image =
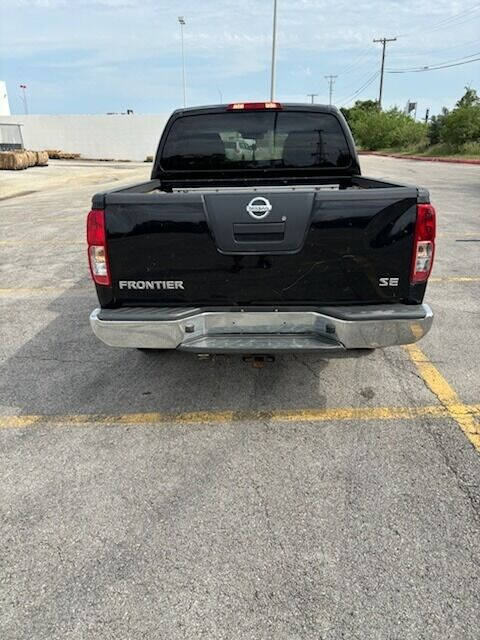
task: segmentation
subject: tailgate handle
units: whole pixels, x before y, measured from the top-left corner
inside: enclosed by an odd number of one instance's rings
[[[285,232],[285,223],[239,223],[233,225],[234,239],[238,242],[284,241]]]
[[[275,233],[285,233],[285,223],[281,222],[279,223],[239,223],[233,225],[235,234],[240,233],[240,234]]]

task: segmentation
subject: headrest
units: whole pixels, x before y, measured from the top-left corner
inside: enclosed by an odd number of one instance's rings
[[[321,143],[321,139],[318,133],[313,131],[290,132],[285,141],[283,151],[283,162],[286,167],[301,167],[312,166],[320,164]]]
[[[219,134],[217,133],[204,133],[190,136],[176,141],[174,155],[192,155],[205,156],[220,155],[225,156],[225,146]]]

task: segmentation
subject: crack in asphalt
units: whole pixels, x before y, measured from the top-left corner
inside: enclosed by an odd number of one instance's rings
[[[454,476],[456,484],[460,491],[467,499],[473,511],[475,520],[480,523],[480,499],[475,497],[475,493],[470,490],[470,485],[461,478],[458,470],[452,463],[439,436],[426,417],[419,416],[418,420],[429,434],[434,443],[436,449],[441,456],[444,463],[450,473]],[[415,377],[419,379],[430,394],[434,395],[421,375],[407,366],[408,362],[401,361],[394,364],[391,360],[391,355],[382,350],[385,362],[390,369],[398,369],[398,365]],[[415,407],[414,395],[408,390],[402,378],[399,378],[399,383],[409,403]]]

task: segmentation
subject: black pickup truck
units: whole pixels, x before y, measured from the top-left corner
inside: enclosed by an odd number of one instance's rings
[[[427,333],[433,321],[432,311],[423,300],[434,257],[435,212],[426,189],[362,177],[352,135],[341,113],[335,107],[271,102],[233,104],[176,110],[169,119],[160,140],[150,181],[94,195],[87,225],[89,263],[100,305],[90,316],[93,332],[108,345],[146,349],[176,349],[202,354],[218,353],[269,354],[280,352],[374,348],[415,342]]]

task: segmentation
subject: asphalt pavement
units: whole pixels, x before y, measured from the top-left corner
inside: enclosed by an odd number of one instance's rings
[[[7,640],[138,639],[367,640],[477,640],[480,615],[480,207],[480,167],[362,156],[363,174],[428,187],[438,213],[437,259],[426,297],[436,315],[432,330],[416,347],[387,349],[327,359],[316,354],[283,356],[259,370],[234,357],[218,357],[208,362],[177,352],[149,354],[107,347],[93,336],[87,319],[97,300],[88,275],[84,242],[85,220],[94,191],[147,177],[151,164],[51,162],[50,167],[0,173],[0,318],[0,637]]]

